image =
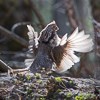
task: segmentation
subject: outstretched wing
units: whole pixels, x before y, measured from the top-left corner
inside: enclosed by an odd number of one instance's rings
[[[25,62],[25,65],[30,67],[34,60],[33,56],[35,56],[38,48],[38,43],[39,45],[38,41],[39,39],[37,31],[36,33],[34,29],[31,25],[27,25],[28,29],[28,34],[27,32],[29,39],[29,46],[28,47],[29,51],[28,52],[33,54],[32,56],[31,54],[32,58],[25,59],[24,64]]]
[[[38,47],[38,46],[39,42],[38,44],[39,37],[38,39],[38,35],[37,31],[36,33],[34,29],[31,25],[27,25],[29,32],[27,33],[29,38],[29,46],[28,47],[30,52],[35,52]]]
[[[61,40],[59,46],[55,47],[52,51],[52,57],[57,67],[53,67],[53,70],[59,73],[61,73],[67,70],[72,67],[72,64],[73,66],[75,62],[76,63],[80,61],[79,57],[76,56],[74,52],[76,51],[77,52],[88,52],[92,50],[93,48],[93,42],[91,38],[90,39],[90,35],[85,35],[84,31],[78,32],[78,28],[76,28],[76,29],[68,39],[67,38],[67,34],[64,35]]]

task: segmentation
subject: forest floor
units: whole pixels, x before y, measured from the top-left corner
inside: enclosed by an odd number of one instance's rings
[[[44,70],[40,73],[36,73],[34,74],[29,72],[17,74],[10,76],[6,73],[1,73],[0,76],[0,100],[100,100],[100,80],[92,79],[75,78],[67,77],[59,75],[56,74],[51,72],[46,72],[45,74]]]

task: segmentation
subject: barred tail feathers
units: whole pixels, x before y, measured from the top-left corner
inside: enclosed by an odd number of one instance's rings
[[[80,52],[84,52],[82,53],[87,52],[88,52],[92,50],[93,48],[93,43],[92,39],[91,39],[89,34],[87,35],[83,32],[85,31],[78,32],[78,27],[73,34],[69,37],[67,41],[68,43],[69,49],[71,49],[73,51]]]
[[[62,38],[60,43],[60,47],[64,49],[62,49],[63,51],[62,58],[59,64],[60,65],[53,69],[57,72],[60,73],[64,72],[72,67],[72,64],[73,66],[75,62],[76,63],[80,61],[80,58],[76,56],[74,52],[76,51],[77,52],[81,52],[83,53],[91,51],[93,48],[93,42],[91,38],[90,39],[90,35],[85,35],[84,31],[78,32],[78,28],[75,29],[75,30],[69,38],[67,40],[67,34],[65,34]]]

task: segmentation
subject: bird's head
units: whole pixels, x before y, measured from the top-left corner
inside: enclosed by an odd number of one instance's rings
[[[56,21],[53,21],[47,25],[40,33],[40,40],[39,38],[40,42],[50,45],[52,47],[54,47],[58,44],[59,38],[57,34],[57,32],[59,29],[55,22]]]

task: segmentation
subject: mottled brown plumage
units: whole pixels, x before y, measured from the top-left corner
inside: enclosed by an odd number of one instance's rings
[[[71,68],[73,64],[79,62],[79,56],[78,58],[75,54],[75,52],[88,52],[92,50],[93,48],[93,43],[91,37],[90,39],[90,35],[85,35],[84,31],[78,32],[78,28],[75,29],[75,30],[69,38],[67,38],[67,34],[65,34],[61,39],[57,34],[58,28],[55,22],[56,21],[53,21],[44,28],[39,34],[36,32],[34,30],[31,26],[28,25],[29,33],[28,33],[30,41],[29,42],[29,50],[31,46],[32,48],[33,46],[33,51],[36,50],[37,52],[36,54],[35,52],[35,57],[33,62],[31,66],[30,65],[30,69],[32,72],[37,71],[43,67],[48,68],[48,67],[52,69],[52,70],[58,72],[56,73],[60,73],[64,72],[70,68]]]

